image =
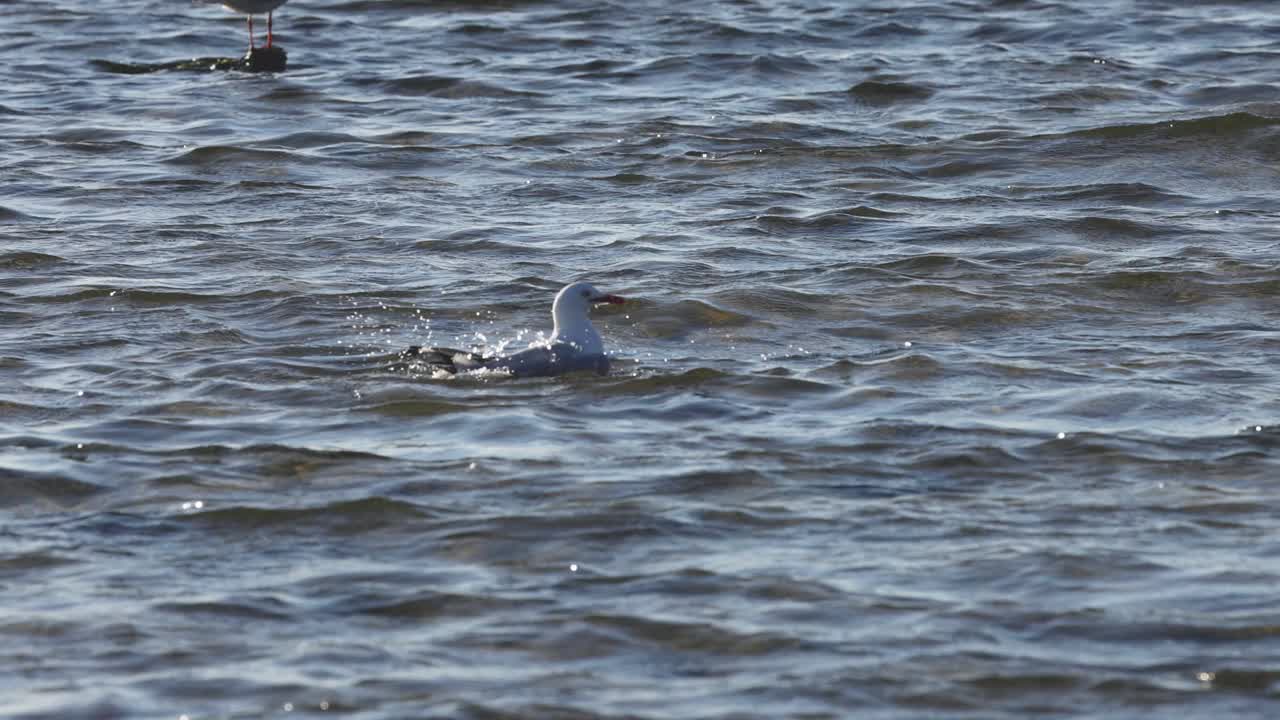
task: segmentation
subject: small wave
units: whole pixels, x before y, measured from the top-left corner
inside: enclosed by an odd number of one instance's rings
[[[912,103],[926,100],[934,95],[935,91],[927,86],[905,82],[896,82],[867,80],[852,86],[848,91],[849,95],[869,105],[884,106],[906,103]]]
[[[383,402],[373,405],[361,406],[362,410],[392,417],[405,417],[416,418],[429,417],[472,410],[474,406],[461,404],[426,398],[405,399]]]
[[[1176,237],[1185,234],[1185,229],[1174,223],[1169,222],[1151,223],[1119,217],[1088,216],[1062,221],[1047,221],[1036,223],[1042,228],[1052,228],[1080,238],[1113,242],[1126,239],[1140,241],[1148,241],[1164,237]]]
[[[170,193],[200,193],[207,192],[222,185],[219,181],[191,178],[180,178],[167,175],[163,177],[149,178],[136,181],[137,186],[148,188],[158,188]]]
[[[344,611],[400,620],[442,620],[471,617],[493,612],[501,612],[519,609],[528,610],[536,603],[525,599],[514,600],[492,595],[473,595],[460,593],[423,591],[405,599],[376,599],[358,596],[342,602],[341,607]]]
[[[940,476],[975,475],[993,478],[1011,474],[1016,478],[1024,478],[1028,472],[1022,459],[1011,451],[994,447],[969,447],[965,448],[931,447],[926,446],[921,449],[902,453],[908,466],[923,476]]]
[[[630,64],[622,61],[601,59],[595,59],[585,62],[564,64],[553,68],[554,72],[561,75],[570,75],[580,78],[589,78],[593,79],[614,77],[620,70]]]
[[[187,616],[214,616],[220,619],[263,621],[283,621],[292,618],[291,608],[289,604],[275,597],[258,597],[241,599],[214,601],[165,602],[153,604],[150,608],[156,612],[172,613]]]
[[[704,653],[730,657],[752,656],[799,650],[805,648],[805,643],[796,638],[778,632],[766,631],[742,633],[708,622],[685,623],[625,615],[613,615],[593,614],[582,619],[587,625],[611,631],[622,632],[635,641],[670,651]]]
[[[335,105],[341,102],[330,93],[304,86],[283,84],[271,87],[257,99],[279,105],[287,105],[291,104],[305,107],[312,104],[318,104]],[[290,66],[295,70],[305,69],[300,65]]]
[[[1236,105],[1244,103],[1259,103],[1280,101],[1280,89],[1274,85],[1250,84],[1241,85],[1213,85],[1201,87],[1184,94],[1184,98],[1189,104],[1207,106],[1219,106]]]
[[[450,32],[456,32],[461,34],[474,36],[507,33],[507,28],[500,25],[487,23],[473,22],[469,22],[451,28]]]
[[[1071,108],[1092,107],[1117,102],[1126,102],[1134,100],[1138,95],[1131,89],[1119,86],[1085,86],[1066,90],[1057,91],[1041,95],[1035,98],[1036,102],[1047,107],[1067,107]]]
[[[597,392],[610,395],[645,395],[664,390],[695,388],[729,376],[727,373],[711,368],[696,368],[682,373],[645,375],[638,377],[631,377],[621,381],[599,385]]]
[[[650,337],[675,338],[683,337],[694,331],[715,327],[740,327],[752,324],[755,320],[749,315],[721,308],[699,300],[683,300],[675,303],[659,305],[643,308],[638,306],[633,309],[635,321],[634,329]]]
[[[1071,618],[1070,622],[1059,622],[1039,635],[1046,638],[1074,636],[1078,639],[1091,639],[1114,643],[1137,643],[1150,642],[1154,637],[1168,643],[1174,641],[1214,644],[1258,642],[1273,638],[1280,638],[1280,624],[1261,622],[1238,624],[1226,622],[1197,621],[1195,613],[1188,613],[1188,621],[1137,620],[1121,623],[1082,622],[1080,618]],[[1272,676],[1280,676],[1280,672],[1273,672]]]
[[[76,507],[82,504],[89,498],[105,490],[102,486],[53,473],[33,472],[9,468],[5,470],[5,479],[0,484],[0,507],[8,508],[35,507],[47,507],[65,509]]]
[[[1224,138],[1241,137],[1254,130],[1280,126],[1280,118],[1268,117],[1247,112],[1236,112],[1228,114],[1151,123],[1117,124],[1069,132],[1057,137],[1071,137],[1113,139],[1128,139],[1149,136],[1158,136],[1181,139],[1199,137],[1215,137]]]
[[[1180,53],[1172,57],[1169,61],[1179,66],[1210,65],[1220,68],[1226,65],[1239,63],[1247,69],[1251,67],[1269,67],[1280,61],[1280,52],[1257,46],[1245,49],[1230,49],[1220,48],[1196,49],[1189,52]]]
[[[653,176],[639,173],[619,173],[612,175],[603,177],[593,178],[619,185],[646,185],[657,182],[659,179]]]
[[[84,446],[88,452],[115,453],[135,453],[159,457],[189,458],[208,463],[219,464],[235,461],[251,460],[283,467],[292,466],[318,465],[327,463],[362,462],[384,460],[383,456],[372,453],[348,450],[323,450],[277,444],[260,444],[244,446],[222,445],[194,445],[170,447],[155,449],[128,444],[95,443]]]
[[[74,414],[74,412],[67,409],[41,406],[0,398],[0,416],[8,422],[20,422],[29,424],[43,422],[55,417]],[[19,440],[16,444],[20,445],[25,444]],[[8,443],[0,443],[1,446]]]
[[[293,150],[310,149],[328,147],[338,145],[364,145],[368,142],[356,136],[344,133],[324,132],[309,131],[293,133],[260,141],[258,145],[287,148]]]
[[[869,221],[880,221],[910,218],[907,213],[887,211],[868,206],[855,206],[830,211],[826,211],[803,217],[795,217],[772,214],[763,214],[756,217],[756,222],[761,228],[773,232],[783,232],[844,229],[865,224]]]
[[[712,296],[717,302],[755,312],[764,312],[786,316],[800,316],[817,312],[827,307],[830,303],[830,296],[824,293],[811,293],[788,288],[763,285],[755,288],[734,288],[716,292]],[[741,325],[747,323],[739,320],[733,324]],[[751,316],[739,315],[743,320]],[[720,324],[732,324],[726,322]]]
[[[293,161],[300,157],[295,153],[284,150],[258,149],[233,146],[203,146],[180,154],[167,160],[169,164],[202,166],[229,163],[253,164],[258,163]]]
[[[30,270],[58,265],[67,262],[65,258],[55,255],[31,251],[13,251],[15,252],[0,253],[0,268],[19,270]],[[4,208],[0,208],[0,220],[11,219],[4,215]]]
[[[843,367],[837,369],[842,373],[855,374],[860,383],[871,384],[882,382],[888,385],[899,384],[908,387],[912,384],[941,377],[948,371],[944,362],[925,353],[917,351],[895,352],[891,356],[876,359],[843,361]]]
[[[438,139],[449,136],[437,133],[418,130],[400,130],[371,136],[372,141],[388,145],[417,147],[418,146],[434,146]]]
[[[750,61],[750,68],[758,74],[768,76],[789,76],[814,72],[821,69],[811,61],[803,57],[787,55],[768,54],[755,56]]]
[[[1180,204],[1186,202],[1188,198],[1169,189],[1154,185],[1140,183],[1104,183],[1042,187],[1024,186],[1014,186],[1009,189],[1019,196],[1028,195],[1037,199],[1066,202],[1104,202],[1110,204],[1149,205],[1158,205],[1176,202]]]
[[[400,17],[431,11],[452,11],[481,14],[487,11],[496,12],[526,5],[542,5],[546,0],[434,0],[425,5],[421,0],[347,0],[325,7],[328,11],[353,13],[362,16],[367,16],[375,13],[390,12]]]
[[[1200,671],[1196,676],[1203,682],[1207,682],[1216,689],[1227,691],[1260,694],[1266,695],[1274,698],[1280,691],[1280,671],[1273,669],[1257,669],[1234,667],[1229,667],[1210,672]],[[1262,627],[1260,632],[1240,638],[1247,641],[1256,637],[1271,637],[1280,636],[1280,626]]]
[[[414,244],[417,249],[451,253],[494,253],[511,254],[518,248],[513,244],[493,239],[493,236],[506,234],[503,228],[472,228],[452,233],[445,238],[420,240]]]
[[[429,96],[450,99],[485,98],[527,98],[540,97],[542,93],[530,91],[515,90],[474,80],[434,75],[415,75],[389,80],[380,80],[374,81],[390,94],[405,96]]]
[[[1037,672],[1008,672],[1010,673],[985,674],[966,680],[965,684],[970,686],[984,697],[1000,697],[1005,699],[1022,694],[1037,696],[1041,693],[1067,695],[1088,686],[1087,677],[1083,674],[1072,674]]]
[[[855,35],[862,37],[880,39],[885,39],[891,41],[902,38],[922,37],[928,35],[926,31],[897,22],[889,22],[872,25],[860,30]]]
[[[10,549],[0,560],[0,577],[19,575],[35,571],[36,572],[68,565],[72,565],[84,561],[62,553],[42,550],[26,552],[14,552]],[[0,634],[5,633],[5,626],[0,626]]]
[[[923,275],[935,279],[939,277],[951,277],[987,273],[991,270],[986,264],[970,259],[942,253],[930,253],[906,258],[892,260],[877,264],[876,268],[906,274]]]
[[[701,21],[696,23],[696,29],[703,35],[714,42],[725,42],[730,44],[742,41],[757,40],[762,42],[778,38],[774,32],[750,29],[731,23],[720,21]]]
[[[1206,301],[1221,292],[1210,288],[1214,278],[1206,273],[1191,271],[1121,270],[1091,276],[1084,282],[1084,286],[1099,290],[1118,298],[1139,299],[1147,302],[1188,304]]]
[[[26,214],[15,209],[0,205],[0,222],[15,222],[33,219],[33,216]]]
[[[198,293],[173,289],[145,288],[133,288],[125,290],[112,287],[93,287],[56,295],[27,296],[27,301],[32,302],[63,303],[76,303],[87,300],[98,299],[114,299],[115,302],[154,306],[189,305],[226,301],[229,297],[216,293]],[[265,291],[256,291],[239,297],[242,299],[255,299],[271,297],[272,293]]]
[[[676,473],[662,477],[660,481],[671,495],[690,495],[702,497],[719,493],[735,493],[748,488],[767,488],[772,486],[774,481],[770,475],[763,471],[747,468],[735,468],[730,470],[702,469]],[[697,416],[686,416],[689,420]],[[681,420],[687,418],[678,416]],[[708,530],[715,529],[709,526]]]
[[[728,384],[740,394],[749,396],[758,401],[773,399],[781,401],[792,402],[807,396],[820,396],[843,390],[842,386],[835,385],[819,380],[791,376],[788,370],[776,368],[769,373],[738,374],[733,376]]]
[[[93,144],[113,142],[117,142],[128,135],[123,131],[109,128],[90,126],[78,126],[51,133],[48,137],[59,142],[69,144],[84,143]]]
[[[337,501],[319,506],[292,508],[241,506],[211,509],[182,517],[189,521],[224,530],[246,530],[279,527],[294,529],[321,526],[342,534],[358,534],[423,518],[427,513],[424,509],[407,502],[378,497],[355,500]]]

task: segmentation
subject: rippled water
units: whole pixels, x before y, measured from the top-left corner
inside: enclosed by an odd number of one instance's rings
[[[294,0],[276,15],[277,41],[290,51],[288,72],[112,74],[100,61],[149,63],[242,52],[244,20],[215,6],[158,0],[1,2],[0,313],[0,715],[18,718],[401,718],[1272,717],[1280,697],[1277,383],[1280,185],[1280,19],[1266,2],[762,2]],[[634,301],[595,312],[616,368],[610,377],[437,379],[395,357],[409,343],[519,348],[547,329],[554,290],[582,277]]]

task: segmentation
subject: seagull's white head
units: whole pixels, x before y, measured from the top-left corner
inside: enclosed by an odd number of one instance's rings
[[[602,303],[619,304],[624,302],[623,297],[602,293],[593,285],[587,282],[577,282],[564,287],[557,295],[553,305],[554,333],[553,342],[561,342],[573,345],[582,353],[591,355],[604,354],[603,342],[589,320],[589,311],[593,305]]]

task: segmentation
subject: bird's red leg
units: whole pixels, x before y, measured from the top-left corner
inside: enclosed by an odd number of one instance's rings
[[[250,46],[250,50],[254,49],[254,37],[253,30],[252,13],[248,17],[248,27]]]
[[[272,43],[272,23],[273,13],[268,11],[268,33],[266,47],[271,49]]]

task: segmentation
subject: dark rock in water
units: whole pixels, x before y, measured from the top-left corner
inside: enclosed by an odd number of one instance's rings
[[[278,46],[250,48],[244,57],[243,62],[251,72],[282,72],[286,69],[287,59],[287,54],[284,49]]]
[[[122,63],[106,60],[93,60],[92,64],[104,71],[121,74],[142,74],[169,70],[206,72],[215,71],[282,72],[286,69],[287,59],[287,52],[279,46],[251,48],[243,58],[207,57],[161,63]]]

